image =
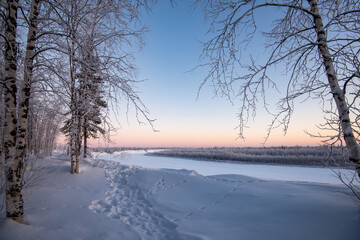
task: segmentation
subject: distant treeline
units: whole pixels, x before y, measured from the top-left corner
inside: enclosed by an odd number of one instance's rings
[[[135,147],[92,147],[89,149],[93,152],[104,152],[109,154],[113,154],[115,152],[119,152],[131,150],[136,151],[143,150],[147,151],[148,150],[155,149],[153,148]]]
[[[333,147],[331,148],[327,146],[315,147],[304,147],[300,146],[290,147],[280,146],[282,147],[243,147],[239,148],[233,147],[198,148],[174,148],[152,153],[152,155],[194,159],[210,161],[223,161],[246,162],[252,163],[275,164],[291,165],[314,166],[346,167],[351,166],[346,160],[346,153],[341,147]]]

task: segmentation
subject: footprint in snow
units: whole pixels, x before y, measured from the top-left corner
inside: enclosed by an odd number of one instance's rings
[[[193,213],[189,212],[191,213],[186,214],[185,217],[189,217],[193,215]]]
[[[140,235],[142,240],[153,239],[170,239],[182,239],[176,229],[177,225],[173,222],[168,220],[158,212],[152,208],[151,204],[141,190],[139,186],[129,183],[129,179],[137,169],[119,165],[116,167],[112,166],[105,170],[107,179],[110,183],[110,188],[106,193],[106,198],[103,200],[96,200],[88,207],[95,212],[100,213],[104,213],[108,216],[114,219],[118,219],[133,227]],[[164,188],[164,179],[160,179],[151,191],[157,191],[157,189]]]
[[[217,201],[213,203],[213,205],[217,205],[222,202],[219,201]]]

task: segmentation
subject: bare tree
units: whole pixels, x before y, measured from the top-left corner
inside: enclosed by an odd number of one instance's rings
[[[5,69],[2,67],[0,69],[0,124],[0,206],[0,213],[4,208],[5,204],[4,203],[5,199],[1,196],[4,192],[5,187],[4,164],[3,159],[4,161],[4,155],[3,146],[5,134],[5,130],[4,126],[5,122],[5,109],[4,94],[4,90],[5,90],[3,85],[5,76],[4,75]],[[5,44],[5,37],[4,33],[5,29],[5,25],[6,13],[5,9],[6,9],[5,5],[2,1],[0,4],[0,50],[1,48],[0,55],[0,66],[5,66],[4,65],[4,60],[5,52],[4,54]]]
[[[88,118],[96,112],[98,117],[102,117],[102,122],[106,123],[105,114],[99,112],[94,103],[97,99],[103,98],[102,102],[116,102],[122,100],[128,101],[129,105],[133,105],[139,118],[143,117],[148,123],[152,124],[152,120],[148,117],[149,113],[134,89],[136,82],[136,71],[133,61],[133,54],[128,50],[141,45],[145,29],[139,22],[140,7],[148,7],[147,1],[134,0],[118,1],[97,1],[93,2],[83,1],[71,1],[63,0],[52,4],[55,14],[54,18],[57,18],[59,32],[63,32],[62,41],[54,39],[57,55],[63,55],[60,61],[65,60],[69,65],[64,67],[69,73],[58,71],[56,76],[67,90],[68,97],[64,97],[68,107],[66,124],[62,129],[69,137],[69,141],[71,160],[71,173],[78,173],[81,149],[86,143],[88,132],[84,126],[89,123]],[[94,89],[103,96],[89,96]],[[103,111],[109,109],[110,104],[103,104]],[[53,67],[52,71],[56,71],[59,67]],[[97,130],[104,130],[105,126]],[[108,131],[99,131],[104,133]]]
[[[0,88],[0,158],[1,170],[0,175],[2,180],[3,178],[3,162],[2,162],[4,158],[3,153],[3,145],[5,133],[4,135],[5,113],[4,92],[4,86],[3,86],[5,75],[5,69],[2,67],[0,69],[0,83],[1,81]],[[5,37],[4,33],[5,29],[6,9],[5,5],[2,1],[0,4],[0,45],[1,49],[0,54],[0,66],[5,66],[4,65],[5,55],[4,51],[6,42],[5,41]],[[2,181],[0,185],[0,190],[2,190],[4,186],[4,181]]]
[[[24,1],[11,0],[0,3],[1,30],[0,32],[3,61],[1,72],[0,105],[1,140],[0,145],[1,164],[0,169],[4,169],[4,177],[6,194],[6,215],[19,222],[23,222],[23,205],[22,190],[24,183],[24,165],[29,154],[37,156],[51,153],[62,117],[68,112],[70,119],[71,173],[79,173],[79,161],[83,136],[86,142],[89,127],[91,132],[107,129],[94,126],[99,123],[102,113],[96,105],[100,104],[108,110],[104,100],[117,102],[123,96],[136,109],[136,113],[152,124],[148,111],[135,91],[135,69],[132,55],[129,50],[133,45],[140,46],[145,28],[139,22],[140,7],[149,7],[146,0],[85,1],[81,0],[42,1],[38,0]],[[27,36],[16,32],[28,32]],[[39,13],[40,3],[42,7]],[[90,125],[84,126],[90,121]],[[18,18],[18,8],[20,13]]]
[[[51,155],[55,144],[56,137],[58,136],[59,132],[60,125],[64,118],[62,114],[58,111],[58,106],[62,104],[58,99],[54,98],[53,100],[46,97],[48,97],[46,93],[42,94],[38,93],[36,95],[32,97],[31,107],[29,113],[30,118],[29,121],[29,126],[28,139],[29,144],[28,149],[29,154],[33,155],[36,157],[42,157]]]
[[[2,36],[5,42],[4,63],[4,70],[5,76],[1,80],[3,92],[2,93],[5,108],[4,113],[4,121],[2,134],[1,138],[5,140],[1,144],[4,150],[3,158],[5,163],[6,207],[6,215],[16,221],[23,222],[23,200],[22,196],[24,165],[26,162],[29,145],[28,141],[29,137],[29,122],[30,100],[32,91],[31,86],[34,67],[34,59],[36,55],[35,47],[35,43],[38,38],[37,33],[38,20],[40,4],[40,0],[32,0],[29,7],[27,2],[20,2],[25,4],[19,7],[19,1],[7,1],[6,6],[1,5],[2,9],[7,9],[1,12],[2,19],[2,23],[5,23],[5,30]],[[21,35],[17,38],[17,33],[20,29],[28,33],[24,40]],[[21,49],[22,42],[25,42],[25,53],[23,56]],[[18,9],[21,9],[22,19],[17,16]],[[25,63],[23,68],[18,68],[20,63]],[[20,70],[23,70],[23,75],[20,74]],[[26,16],[26,11],[28,11],[29,16]]]
[[[18,94],[18,97],[20,101],[18,105],[18,119],[17,134],[16,153],[15,157],[17,162],[24,162],[26,157],[26,152],[28,148],[28,119],[30,107],[29,103],[31,95],[31,84],[33,72],[33,66],[35,43],[37,30],[39,10],[40,6],[40,0],[31,0],[28,32],[26,48],[24,72],[22,86]]]
[[[22,186],[22,178],[23,164],[22,159],[15,158],[16,149],[17,123],[17,88],[16,84],[17,62],[17,44],[16,40],[17,24],[17,19],[18,1],[7,1],[5,23],[6,21],[5,34],[6,47],[5,54],[5,76],[2,83],[4,88],[5,110],[5,121],[4,128],[5,126],[4,142],[3,146],[4,150],[6,197],[6,216],[19,222],[23,222],[23,209]]]
[[[263,100],[265,106],[267,110],[266,93],[269,87],[277,89],[281,83],[274,78],[271,72],[284,66],[288,79],[285,96],[278,101],[277,107],[278,111],[274,113],[274,117],[269,127],[269,134],[273,128],[281,126],[286,134],[294,107],[294,100],[300,97],[312,97],[322,99],[325,111],[331,115],[326,126],[337,132],[324,141],[333,144],[345,141],[349,159],[353,164],[358,174],[360,174],[359,127],[359,82],[360,20],[360,1],[350,0],[341,1],[331,0],[293,0],[289,1],[273,0],[264,1],[250,0],[227,1],[217,0],[198,0],[197,2],[205,7],[207,17],[211,19],[210,40],[204,43],[202,59],[204,63],[210,70],[203,83],[211,81],[215,88],[216,94],[227,97],[231,100],[240,99],[239,123],[239,136],[244,138],[244,128],[248,120],[256,110],[259,98]],[[260,38],[258,22],[259,14],[265,14],[271,20],[272,25],[262,33],[266,40],[265,49],[268,53],[264,59],[254,60],[254,57],[247,58],[243,56],[246,48],[254,40]]]

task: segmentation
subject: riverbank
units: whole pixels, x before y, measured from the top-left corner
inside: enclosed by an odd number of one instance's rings
[[[317,147],[309,147],[299,146],[289,147],[281,146],[279,147],[225,147],[203,148],[174,148],[164,149],[160,151],[154,151],[148,154],[151,155],[173,157],[177,158],[194,159],[204,161],[218,161],[240,163],[270,164],[277,165],[308,166],[309,167],[332,167],[351,168],[351,164],[344,160],[345,153],[339,148],[335,147],[331,149],[325,146]]]

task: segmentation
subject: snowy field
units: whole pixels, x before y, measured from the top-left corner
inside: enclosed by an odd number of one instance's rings
[[[89,163],[82,162],[81,172],[78,176],[69,173],[69,162],[66,156],[58,154],[42,163],[53,172],[45,176],[44,180],[25,192],[25,226],[3,218],[0,221],[0,240],[25,239],[142,239],[185,239],[214,240],[239,239],[243,240],[260,239],[286,240],[291,239],[338,239],[357,240],[360,233],[360,209],[354,202],[348,189],[342,186],[330,170],[322,168],[289,167],[283,166],[207,162],[161,157],[147,156],[138,152],[128,152],[124,154],[99,154]]]
[[[125,165],[156,169],[173,169],[180,170],[182,169],[193,170],[202,175],[206,176],[228,174],[234,174],[247,176],[265,180],[289,181],[298,182],[323,183],[328,184],[338,184],[342,185],[341,181],[336,177],[334,171],[337,172],[340,170],[335,168],[311,167],[290,166],[280,165],[253,164],[249,163],[238,163],[206,161],[177,158],[148,155],[147,156],[145,151],[124,151],[120,152],[114,152],[113,154],[101,153],[94,154],[95,159],[105,160],[118,162]],[[349,177],[353,175],[353,171],[341,169],[341,172],[348,175]]]

